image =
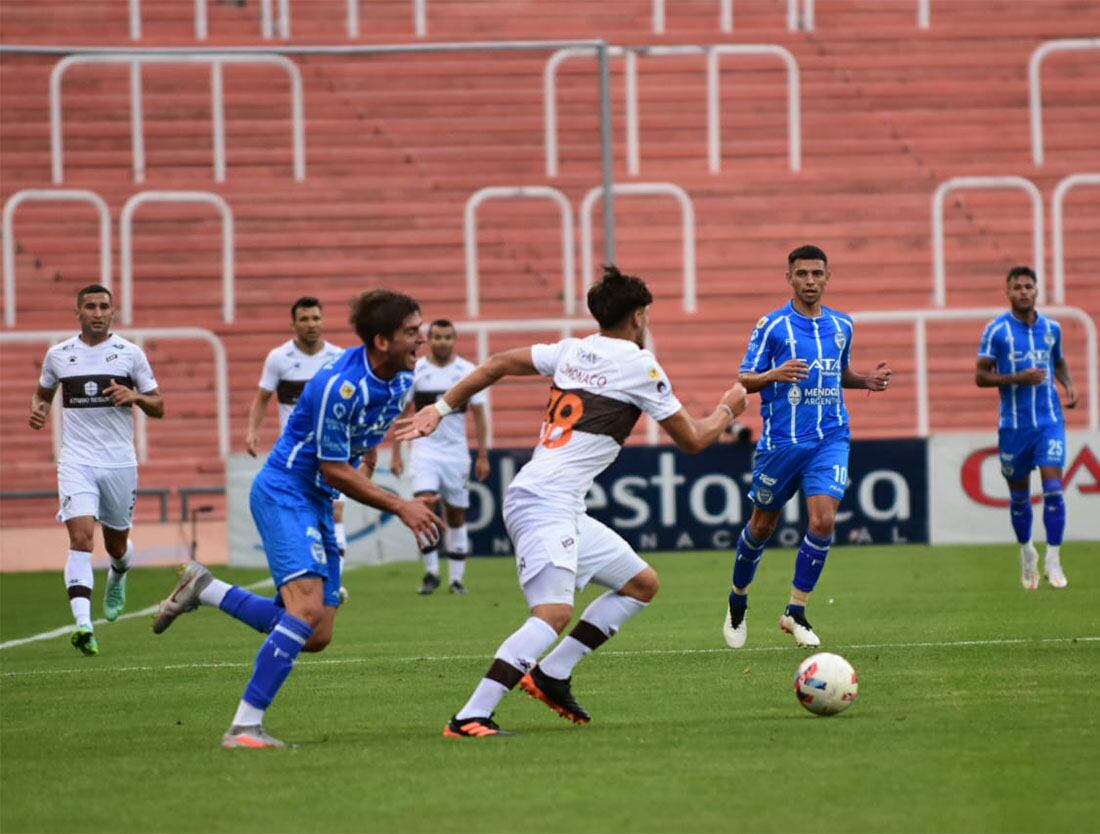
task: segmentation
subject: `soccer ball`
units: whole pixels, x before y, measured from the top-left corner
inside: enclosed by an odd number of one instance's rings
[[[849,662],[838,654],[823,652],[808,657],[798,668],[794,682],[794,690],[799,701],[807,710],[818,715],[835,715],[845,710],[857,696],[858,690],[857,674]]]

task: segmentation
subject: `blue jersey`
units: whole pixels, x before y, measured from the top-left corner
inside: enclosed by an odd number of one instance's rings
[[[324,481],[319,469],[321,461],[344,461],[357,468],[365,452],[379,445],[395,420],[403,411],[411,396],[414,374],[403,370],[389,380],[380,379],[371,370],[365,347],[350,348],[317,371],[306,385],[280,437],[266,462],[267,475],[274,475],[284,482],[288,479],[327,497],[335,497],[339,493]]]
[[[801,382],[771,384],[761,390],[761,410],[763,418],[763,433],[758,446],[769,450],[779,446],[820,439],[842,429],[846,432],[849,421],[841,386],[842,372],[849,367],[853,326],[850,316],[823,306],[821,316],[811,318],[795,310],[792,302],[761,318],[752,333],[741,372],[763,373],[795,357],[809,364],[809,377]]]
[[[999,427],[1003,429],[1034,429],[1062,423],[1064,419],[1058,394],[1055,388],[1055,366],[1063,360],[1061,326],[1053,319],[1037,314],[1035,324],[1029,325],[1019,320],[1009,311],[990,322],[983,332],[978,357],[995,359],[997,373],[1012,374],[1031,368],[1042,368],[1047,372],[1044,381],[1036,385],[1000,385],[1000,414]]]

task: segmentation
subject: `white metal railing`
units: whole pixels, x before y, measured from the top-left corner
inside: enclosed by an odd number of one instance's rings
[[[1053,276],[1053,303],[1064,304],[1065,298],[1064,230],[1063,229],[1065,196],[1073,188],[1080,185],[1100,185],[1100,173],[1084,173],[1070,175],[1062,179],[1054,189],[1052,200],[1052,254]]]
[[[219,455],[223,461],[229,456],[229,441],[228,371],[225,348],[219,338],[209,330],[189,327],[171,328],[140,328],[123,330],[119,334],[140,344],[146,339],[167,339],[198,340],[209,344],[213,352],[215,365],[215,386],[216,414]],[[40,331],[6,332],[0,333],[0,343],[12,343],[31,344],[38,342],[52,344],[71,337],[73,332],[65,330],[42,330]],[[139,420],[135,432],[138,449],[138,460],[144,462],[147,458],[147,451],[144,447],[143,433]],[[55,416],[53,423],[55,456],[59,441],[59,416]],[[55,415],[60,415],[61,408],[54,408]]]
[[[271,0],[260,0],[261,34],[264,39],[272,39],[277,36]],[[360,17],[358,0],[345,0],[347,33],[349,37],[356,38],[360,36]],[[413,0],[413,23],[416,36],[424,38],[427,34],[427,17],[426,0]],[[290,5],[288,0],[279,0],[278,37],[285,40],[291,37]]]
[[[957,177],[942,182],[935,191],[932,202],[932,234],[934,277],[933,303],[938,307],[944,307],[946,303],[946,279],[944,233],[944,203],[948,195],[954,191],[964,189],[1021,189],[1030,197],[1032,205],[1033,256],[1032,265],[1037,277],[1039,303],[1045,303],[1044,233],[1043,222],[1043,199],[1038,189],[1031,181],[1019,176],[996,176],[992,177]]]
[[[455,322],[456,331],[461,333],[472,331],[476,334],[477,354],[477,363],[483,362],[490,356],[489,337],[491,333],[535,333],[541,331],[558,331],[561,339],[573,336],[576,331],[593,333],[598,331],[598,325],[590,318],[564,317],[559,318],[491,320],[476,320]],[[646,414],[646,444],[657,445],[659,438],[659,425]],[[647,330],[646,339],[646,348],[655,352],[655,346],[651,331]],[[492,446],[492,420],[488,419],[488,443]],[[491,400],[486,400],[486,414],[491,416]],[[491,394],[491,390],[486,390],[487,396]]]
[[[305,152],[303,91],[301,74],[296,64],[285,56],[270,53],[204,52],[161,52],[128,51],[110,53],[72,54],[61,59],[52,69],[50,78],[51,158],[54,184],[63,182],[63,144],[61,106],[61,85],[65,72],[74,64],[125,64],[130,66],[131,100],[131,125],[134,181],[143,183],[145,175],[144,130],[141,67],[145,64],[208,64],[211,69],[213,150],[215,182],[224,182],[226,174],[223,75],[223,64],[245,64],[274,65],[286,70],[290,82],[293,162],[294,179],[298,181],[305,179]]]
[[[789,30],[795,31],[800,28],[805,31],[812,31],[815,27],[815,0],[802,0],[801,17],[799,11],[799,0],[788,0],[787,7],[787,22]],[[930,0],[917,0],[917,24],[919,28],[926,29],[930,28]]]
[[[207,0],[194,0],[194,26],[195,38],[199,40],[205,40],[208,36],[207,11]],[[129,0],[129,27],[131,40],[142,40],[142,23],[141,0]]]
[[[683,281],[683,308],[685,312],[695,312],[697,308],[696,297],[696,283],[695,211],[691,198],[683,188],[673,183],[656,183],[620,183],[614,185],[614,195],[670,196],[677,200],[681,208]],[[604,186],[597,186],[586,193],[582,201],[580,211],[582,269],[583,283],[582,292],[586,292],[593,282],[592,229],[592,212],[594,204],[604,195]]]
[[[985,308],[964,308],[944,310],[915,310],[862,312],[851,314],[854,321],[866,324],[887,324],[911,322],[914,326],[915,379],[917,404],[917,434],[923,438],[930,434],[927,347],[927,322],[992,319],[1004,313],[1004,307]],[[1088,404],[1088,428],[1095,431],[1100,425],[1100,379],[1097,374],[1100,361],[1096,324],[1088,313],[1078,308],[1059,306],[1044,309],[1042,313],[1056,319],[1073,319],[1084,327],[1086,339],[1086,381]]]
[[[653,0],[652,7],[652,30],[654,34],[661,34],[665,33],[666,17],[666,0]],[[731,33],[733,29],[733,0],[719,0],[720,31],[724,33]]]
[[[1029,97],[1031,138],[1033,163],[1038,166],[1044,164],[1044,144],[1042,110],[1041,68],[1043,60],[1051,53],[1060,52],[1100,49],[1100,37],[1052,40],[1041,44],[1032,53],[1029,60]]]
[[[465,262],[466,269],[467,315],[475,317],[479,315],[479,270],[477,224],[477,211],[481,204],[491,199],[549,199],[559,207],[561,218],[561,238],[563,285],[563,314],[570,317],[576,313],[576,284],[574,254],[574,219],[571,205],[563,193],[555,188],[547,186],[518,186],[514,187],[488,187],[480,189],[468,198],[464,211]]]
[[[19,206],[28,201],[62,201],[90,203],[97,211],[99,219],[100,259],[100,282],[105,288],[111,289],[111,234],[109,209],[102,197],[93,191],[77,189],[48,190],[40,189],[26,189],[14,193],[4,205],[2,222],[4,325],[12,328],[16,322],[15,258],[14,215]]]
[[[202,203],[212,205],[219,211],[222,225],[222,304],[223,322],[230,323],[234,321],[235,313],[234,265],[235,233],[233,213],[224,198],[217,194],[201,191],[150,191],[139,192],[128,199],[122,209],[120,217],[120,279],[122,299],[121,320],[125,326],[133,323],[133,215],[140,206],[150,203]]]
[[[714,174],[721,170],[720,89],[720,58],[724,55],[757,56],[765,55],[778,57],[786,65],[788,94],[788,154],[790,171],[801,170],[800,70],[797,61],[789,50],[781,46],[770,44],[719,44],[705,45],[630,47],[610,46],[607,51],[610,56],[625,58],[625,94],[627,166],[629,175],[637,176],[640,168],[637,63],[638,55],[659,57],[668,56],[702,55],[706,57],[708,169]],[[569,48],[557,50],[547,59],[543,76],[545,161],[547,176],[556,177],[559,172],[557,101],[557,70],[566,59],[594,55],[592,48]]]

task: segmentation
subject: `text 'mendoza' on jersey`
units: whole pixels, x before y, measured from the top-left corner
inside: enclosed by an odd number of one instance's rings
[[[997,373],[1012,374],[1032,368],[1043,368],[1046,372],[1045,380],[1037,385],[1000,385],[1000,415],[999,428],[1021,429],[1042,427],[1063,422],[1064,417],[1055,384],[1055,367],[1063,358],[1062,327],[1054,320],[1038,314],[1033,326],[1022,322],[1008,311],[987,324],[982,336],[978,356],[995,359]]]
[[[741,366],[741,372],[763,373],[793,359],[803,359],[809,366],[809,377],[801,382],[772,384],[760,390],[763,431],[759,444],[762,448],[771,449],[781,445],[823,439],[830,433],[847,428],[849,422],[841,382],[843,372],[850,364],[853,323],[849,316],[824,306],[820,316],[813,318],[800,314],[790,302],[785,306],[761,318],[752,333],[747,352]]]
[[[307,383],[285,428],[265,464],[266,468],[324,496],[335,497],[338,493],[324,481],[319,468],[321,461],[343,461],[357,469],[364,454],[381,443],[392,424],[403,411],[411,395],[413,372],[401,371],[389,380],[379,379],[370,368],[365,346],[347,349],[334,361],[321,368]]]
[[[549,401],[533,457],[519,472],[510,486],[538,496],[546,506],[556,507],[571,513],[584,512],[584,498],[596,477],[614,461],[642,411],[658,421],[667,419],[682,408],[665,373],[649,350],[642,349],[631,341],[594,334],[583,339],[569,338],[553,344],[532,345],[532,362],[539,373],[553,378]]]
[[[466,459],[469,455],[466,430],[466,418],[467,405],[484,405],[487,395],[482,391],[441,419],[440,424],[432,434],[412,441],[412,452],[414,456],[426,455],[451,459]],[[446,366],[439,366],[430,361],[427,356],[422,356],[417,362],[414,372],[413,401],[417,411],[436,402],[449,389],[473,370],[475,365],[456,355]]]
[[[113,381],[145,395],[159,387],[144,351],[137,345],[112,333],[106,340],[90,347],[78,335],[53,346],[46,353],[39,381],[40,386],[51,390],[61,386],[61,404],[63,408],[62,442],[59,463],[77,463],[106,468],[118,468],[136,465],[133,437],[133,406],[115,407],[103,392]]]
[[[344,349],[325,341],[316,354],[305,354],[293,338],[269,352],[265,360],[259,384],[260,388],[275,393],[278,401],[280,431],[284,428],[306,384],[321,367],[340,356]]]

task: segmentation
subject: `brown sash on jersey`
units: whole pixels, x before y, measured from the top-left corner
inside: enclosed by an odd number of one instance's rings
[[[562,389],[552,386],[551,393],[545,416],[544,445],[553,448],[567,444],[573,430],[609,436],[622,446],[641,415],[641,409],[630,403],[595,394],[583,389]]]
[[[66,408],[91,408],[114,407],[109,397],[101,392],[114,382],[131,389],[136,388],[130,376],[113,376],[109,374],[87,375],[61,377],[62,397],[62,405]]]
[[[415,411],[418,411],[427,406],[435,403],[446,391],[422,391],[418,390],[414,392],[413,402]],[[454,408],[451,413],[464,413],[467,409],[468,402],[458,407]]]

